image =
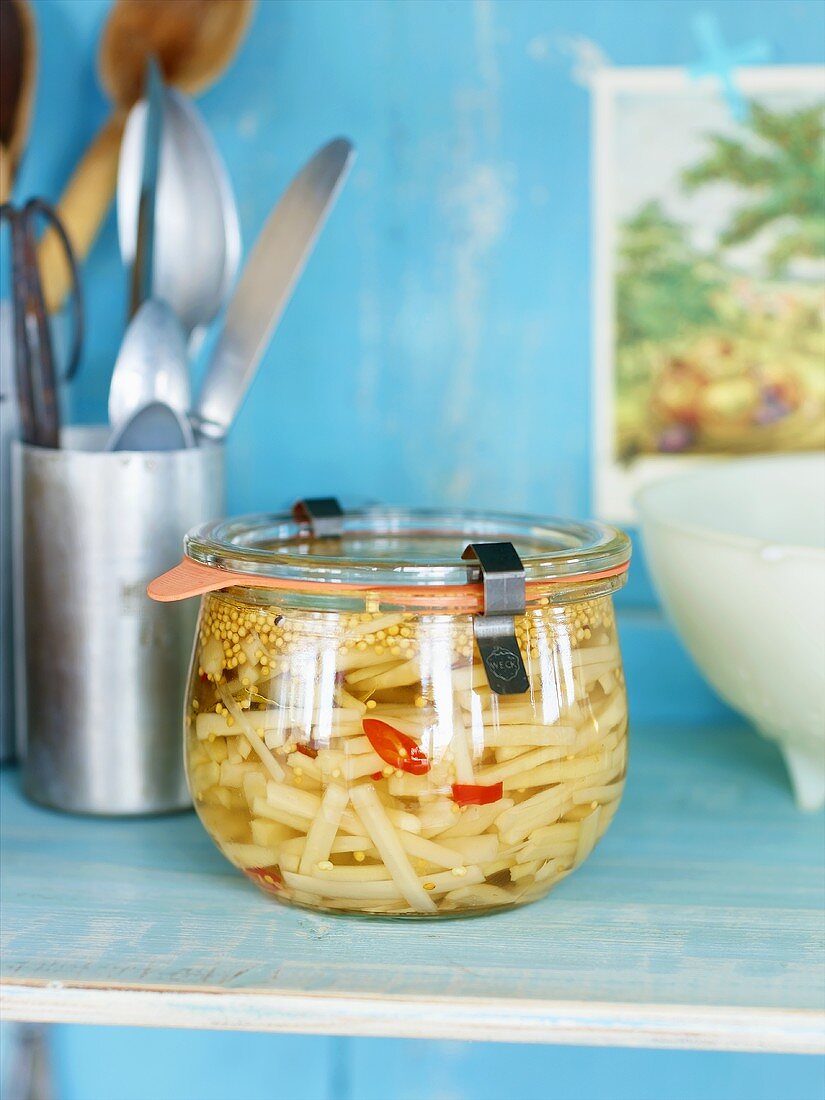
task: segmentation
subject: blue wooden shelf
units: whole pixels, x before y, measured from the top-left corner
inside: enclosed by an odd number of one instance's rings
[[[825,832],[821,815],[805,816],[795,810],[776,750],[745,728],[692,728],[636,730],[626,800],[611,830],[589,862],[545,900],[511,914],[442,923],[407,924],[321,916],[285,908],[257,892],[221,858],[192,814],[137,821],[80,819],[33,807],[21,797],[13,769],[1,775],[2,1014],[11,1019],[366,1035],[801,1052],[825,1051]]]

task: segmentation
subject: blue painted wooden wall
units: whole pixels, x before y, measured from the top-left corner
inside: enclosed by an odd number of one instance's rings
[[[326,494],[442,504],[464,503],[584,516],[589,509],[590,333],[589,98],[573,75],[575,53],[594,43],[614,64],[687,65],[697,58],[690,20],[703,7],[715,13],[729,42],[766,37],[777,63],[821,62],[825,53],[825,7],[813,0],[502,0],[261,0],[252,32],[230,74],[199,103],[227,160],[239,198],[245,243],[250,244],[289,177],[320,142],[341,132],[354,138],[360,159],[279,330],[230,440],[230,507],[234,511],[276,507],[301,494]],[[822,1100],[822,1065],[810,1059],[116,1031],[64,1028],[55,1033],[61,1100],[502,1100],[506,1097],[707,1100]],[[19,190],[56,195],[84,145],[107,112],[92,66],[95,46],[109,0],[35,0],[43,58],[31,144]],[[724,710],[696,674],[659,616],[640,561],[622,602],[624,640],[635,720],[707,720]],[[125,288],[111,219],[87,267],[90,342],[71,403],[78,420],[102,419],[109,373],[123,325]]]
[[[577,1048],[462,1043],[167,1032],[123,1029],[59,1027],[54,1048],[60,1100],[822,1100],[825,1071],[821,1058],[806,1057]]]

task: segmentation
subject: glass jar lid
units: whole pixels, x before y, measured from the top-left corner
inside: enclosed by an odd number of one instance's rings
[[[314,534],[311,522],[287,513],[254,515],[208,523],[190,532],[185,541],[186,556],[191,562],[232,575],[229,584],[310,590],[320,586],[338,586],[354,589],[382,588],[403,589],[456,589],[479,588],[479,567],[461,557],[470,542],[512,542],[521,559],[527,585],[594,581],[621,576],[628,567],[631,549],[628,537],[618,529],[595,521],[577,522],[493,512],[451,511],[375,506],[342,513],[336,534]]]

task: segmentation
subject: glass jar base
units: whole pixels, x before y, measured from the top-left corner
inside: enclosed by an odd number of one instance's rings
[[[531,671],[530,691],[502,697],[491,691],[475,645],[472,616],[423,614],[374,606],[332,612],[293,607],[282,601],[252,606],[236,592],[209,595],[204,604],[191,671],[186,726],[187,775],[200,818],[228,860],[264,891],[309,911],[414,920],[502,912],[542,896],[590,855],[610,824],[623,792],[627,753],[627,710],[612,603],[604,597],[555,606],[548,600],[513,621],[520,650]]]
[[[296,899],[287,892],[252,881],[253,885],[276,903],[317,915],[376,920],[418,922],[431,922],[498,915],[528,906],[544,899],[555,890],[561,880],[554,881],[542,893],[535,893],[531,896],[515,898],[512,902],[496,905],[446,909],[433,913],[419,913],[411,911],[374,911],[364,908],[346,908],[316,904]]]

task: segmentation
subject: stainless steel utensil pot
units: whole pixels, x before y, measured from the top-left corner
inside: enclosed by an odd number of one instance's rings
[[[103,452],[107,429],[76,429],[65,432],[60,451],[14,444],[14,541],[16,720],[25,791],[32,799],[63,810],[96,814],[142,814],[181,809],[188,805],[180,746],[180,716],[193,630],[192,608],[157,605],[146,597],[146,583],[179,555],[183,535],[194,525],[223,512],[224,456],[220,446],[159,453]]]

